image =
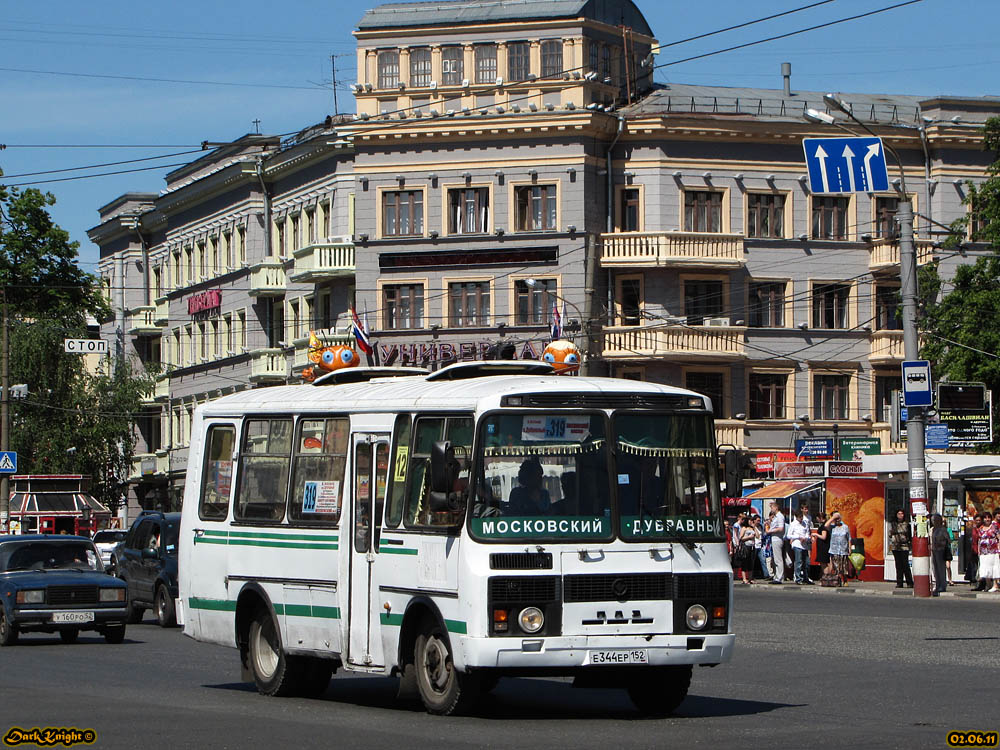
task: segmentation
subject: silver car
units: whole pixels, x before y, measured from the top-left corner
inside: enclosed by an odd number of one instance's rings
[[[105,568],[108,568],[111,560],[112,552],[120,542],[124,540],[127,534],[126,530],[107,529],[98,531],[94,535],[93,540],[100,554],[102,562]]]

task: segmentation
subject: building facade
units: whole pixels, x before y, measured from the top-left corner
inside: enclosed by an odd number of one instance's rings
[[[964,214],[967,181],[980,181],[992,156],[983,152],[980,128],[987,117],[1000,114],[1000,100],[844,94],[854,113],[899,153],[902,173],[888,192],[840,197],[811,195],[804,179],[803,137],[840,135],[839,130],[805,121],[806,108],[825,109],[821,93],[794,90],[652,85],[657,40],[631,1],[542,0],[524,3],[429,2],[381,6],[365,14],[358,26],[357,115],[329,119],[288,139],[247,135],[168,175],[161,194],[126,194],[100,209],[101,222],[89,235],[100,246],[101,272],[118,315],[101,333],[162,373],[139,425],[134,501],[145,508],[179,502],[194,406],[225,393],[294,379],[305,365],[309,330],[328,342],[350,342],[348,310],[353,306],[368,324],[378,364],[439,365],[494,356],[536,358],[548,341],[554,312],[584,353],[585,372],[683,385],[713,396],[720,442],[762,451],[787,450],[796,437],[829,434],[875,436],[891,451],[887,405],[898,384],[903,341],[898,317],[899,249],[893,215],[904,184],[915,205],[919,263],[938,262],[945,276],[986,249],[969,243],[960,251],[942,251],[943,226]]]

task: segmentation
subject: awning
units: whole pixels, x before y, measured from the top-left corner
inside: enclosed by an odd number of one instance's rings
[[[61,492],[33,492],[29,493],[12,493],[10,497],[10,515],[63,515],[76,516],[81,515],[83,509],[89,507],[94,515],[110,515],[109,509],[93,497],[83,493]]]
[[[811,481],[779,481],[757,490],[746,497],[753,499],[785,499],[800,493],[822,487],[823,482]]]

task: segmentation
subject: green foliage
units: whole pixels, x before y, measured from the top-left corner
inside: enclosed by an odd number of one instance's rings
[[[87,370],[84,356],[64,353],[64,338],[88,338],[86,323],[88,314],[100,318],[110,315],[97,278],[76,267],[77,243],[69,241],[68,234],[52,222],[47,210],[55,198],[35,190],[18,191],[0,187],[0,289],[5,293],[9,323],[9,383],[29,385],[28,398],[10,402],[11,428],[8,445],[18,453],[20,472],[38,474],[77,473],[91,476],[92,495],[116,512],[126,491],[135,445],[134,416],[140,411],[144,393],[150,393],[154,386],[153,375],[125,360],[112,370],[107,357],[95,373]]]
[[[987,179],[978,186],[969,184],[965,202],[973,207],[980,224],[973,236],[973,241],[989,243],[992,253],[978,258],[974,264],[959,266],[953,280],[943,282],[933,264],[922,268],[918,277],[921,313],[920,328],[923,334],[922,356],[932,362],[935,380],[983,382],[995,393],[995,407],[1000,407],[1000,324],[1000,224],[1000,159],[996,158],[987,170]],[[1000,154],[1000,118],[992,118],[985,124],[985,148]],[[957,247],[968,232],[969,218],[965,217],[952,224],[953,234],[946,247]],[[999,436],[988,450],[994,450],[1000,443]],[[997,425],[997,408],[994,408],[994,424]]]

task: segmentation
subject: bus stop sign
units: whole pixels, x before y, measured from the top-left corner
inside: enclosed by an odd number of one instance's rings
[[[902,366],[902,381],[905,407],[922,407],[931,406],[933,402],[933,394],[931,382],[930,362],[925,360],[916,360],[912,361],[903,361]]]

